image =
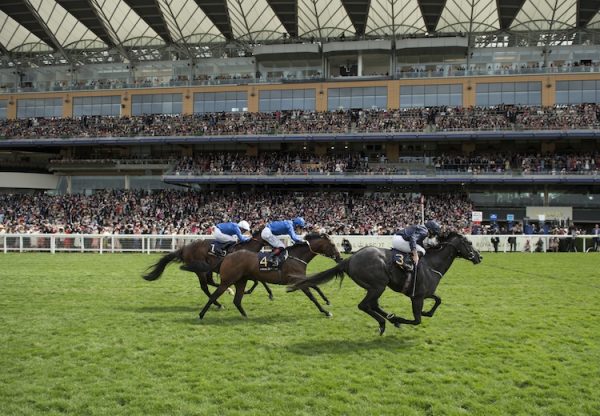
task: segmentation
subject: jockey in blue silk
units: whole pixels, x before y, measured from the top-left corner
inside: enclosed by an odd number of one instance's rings
[[[436,236],[440,234],[441,229],[438,223],[433,220],[429,220],[423,225],[411,225],[399,231],[392,239],[392,245],[394,249],[406,253],[410,253],[414,264],[414,269],[416,273],[416,267],[419,261],[419,255],[425,254],[425,250],[423,247],[423,243],[426,238]],[[413,277],[413,273],[408,273],[407,276],[403,291],[405,292],[411,284]]]
[[[288,235],[294,243],[299,243],[304,242],[304,239],[296,234],[295,229],[304,229],[306,225],[304,220],[302,217],[298,217],[293,220],[275,221],[267,224],[261,233],[261,238],[273,247],[272,258],[275,258],[279,256],[284,252],[285,246],[283,242],[277,236]]]
[[[250,237],[244,235],[242,232],[247,233],[250,231],[250,226],[248,222],[243,220],[238,223],[231,222],[227,222],[218,224],[214,227],[213,236],[217,241],[217,242],[225,244],[233,242],[245,242],[250,240]]]

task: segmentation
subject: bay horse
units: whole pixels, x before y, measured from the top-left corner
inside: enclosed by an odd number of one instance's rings
[[[152,270],[143,276],[144,280],[151,281],[157,280],[161,276],[168,264],[174,261],[183,263],[179,269],[192,272],[196,274],[201,288],[208,298],[211,296],[208,285],[218,287],[212,276],[213,272],[218,273],[224,257],[218,257],[211,254],[211,246],[216,240],[212,239],[198,240],[184,246],[180,249],[167,254],[161,258],[158,262],[151,266]],[[237,243],[228,249],[229,252],[234,252],[238,250],[245,250],[257,253],[267,244],[261,237],[262,227],[259,230],[255,231],[249,241]],[[266,283],[262,282],[271,300],[273,295],[271,290]],[[221,304],[215,301],[215,306],[221,308]],[[206,268],[205,264],[209,264],[209,269]]]
[[[245,250],[239,250],[225,257],[220,269],[221,281],[219,285],[199,314],[199,318],[202,319],[210,307],[223,293],[231,285],[235,285],[235,294],[233,302],[243,317],[248,317],[242,306],[242,301],[247,280],[254,280],[266,283],[285,285],[292,283],[291,276],[299,275],[305,276],[308,263],[318,254],[324,255],[333,259],[337,262],[341,261],[341,257],[333,241],[325,234],[312,233],[305,236],[305,243],[300,243],[288,248],[288,258],[282,262],[280,269],[268,271],[259,271],[259,260],[256,254]],[[326,317],[332,315],[322,307],[310,291],[311,284],[301,289],[305,294]]]
[[[403,324],[420,325],[422,316],[432,317],[441,302],[441,298],[434,293],[442,277],[448,270],[456,257],[466,259],[475,264],[481,263],[482,257],[467,238],[457,233],[452,232],[441,239],[438,247],[430,248],[418,263],[416,278],[413,282],[414,287],[403,293],[411,298],[414,319],[410,320],[386,312],[379,306],[378,301],[386,287],[401,293],[406,279],[406,272],[402,270],[394,263],[392,250],[373,247],[364,247],[353,255],[332,268],[300,280],[288,287],[287,291],[303,290],[307,287],[324,283],[336,277],[343,279],[345,273],[359,286],[366,289],[367,293],[363,300],[359,303],[358,308],[372,317],[378,322],[380,336],[385,332],[386,319],[397,327]],[[423,311],[424,299],[433,299],[435,303],[429,311]]]

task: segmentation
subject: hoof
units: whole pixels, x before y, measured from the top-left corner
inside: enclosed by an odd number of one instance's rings
[[[379,329],[379,335],[382,336],[384,334],[385,330],[385,326],[380,326]]]
[[[332,318],[333,316],[333,314],[331,312],[327,311],[325,315],[327,318]]]
[[[274,300],[274,296],[273,295],[269,295],[269,300],[272,301]]]
[[[230,295],[234,295],[234,291],[230,288],[228,288],[227,291]]]
[[[331,305],[330,301],[326,301],[326,303],[325,301],[326,305],[330,306]]]
[[[201,313],[199,316],[199,320],[203,320],[203,316]]]
[[[224,306],[220,304],[221,305],[214,305],[217,310],[223,310],[224,308]]]

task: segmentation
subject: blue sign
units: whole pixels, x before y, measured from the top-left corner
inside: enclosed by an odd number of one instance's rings
[[[510,222],[514,221],[514,214],[507,214],[506,216],[506,220]]]
[[[497,215],[495,214],[490,214],[490,221],[496,221],[497,219]]]

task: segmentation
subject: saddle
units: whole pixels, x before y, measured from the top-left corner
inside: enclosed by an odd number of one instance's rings
[[[270,271],[279,270],[284,261],[288,258],[287,250],[283,250],[279,255],[275,255],[271,252],[259,252],[258,255],[259,271]]]
[[[209,254],[218,257],[224,257],[228,254],[227,250],[231,248],[236,243],[234,242],[221,243],[215,240],[211,243]]]
[[[395,264],[402,270],[408,272],[412,272],[414,269],[414,263],[410,254],[411,253],[406,253],[399,251],[395,249],[392,249],[392,259]]]

